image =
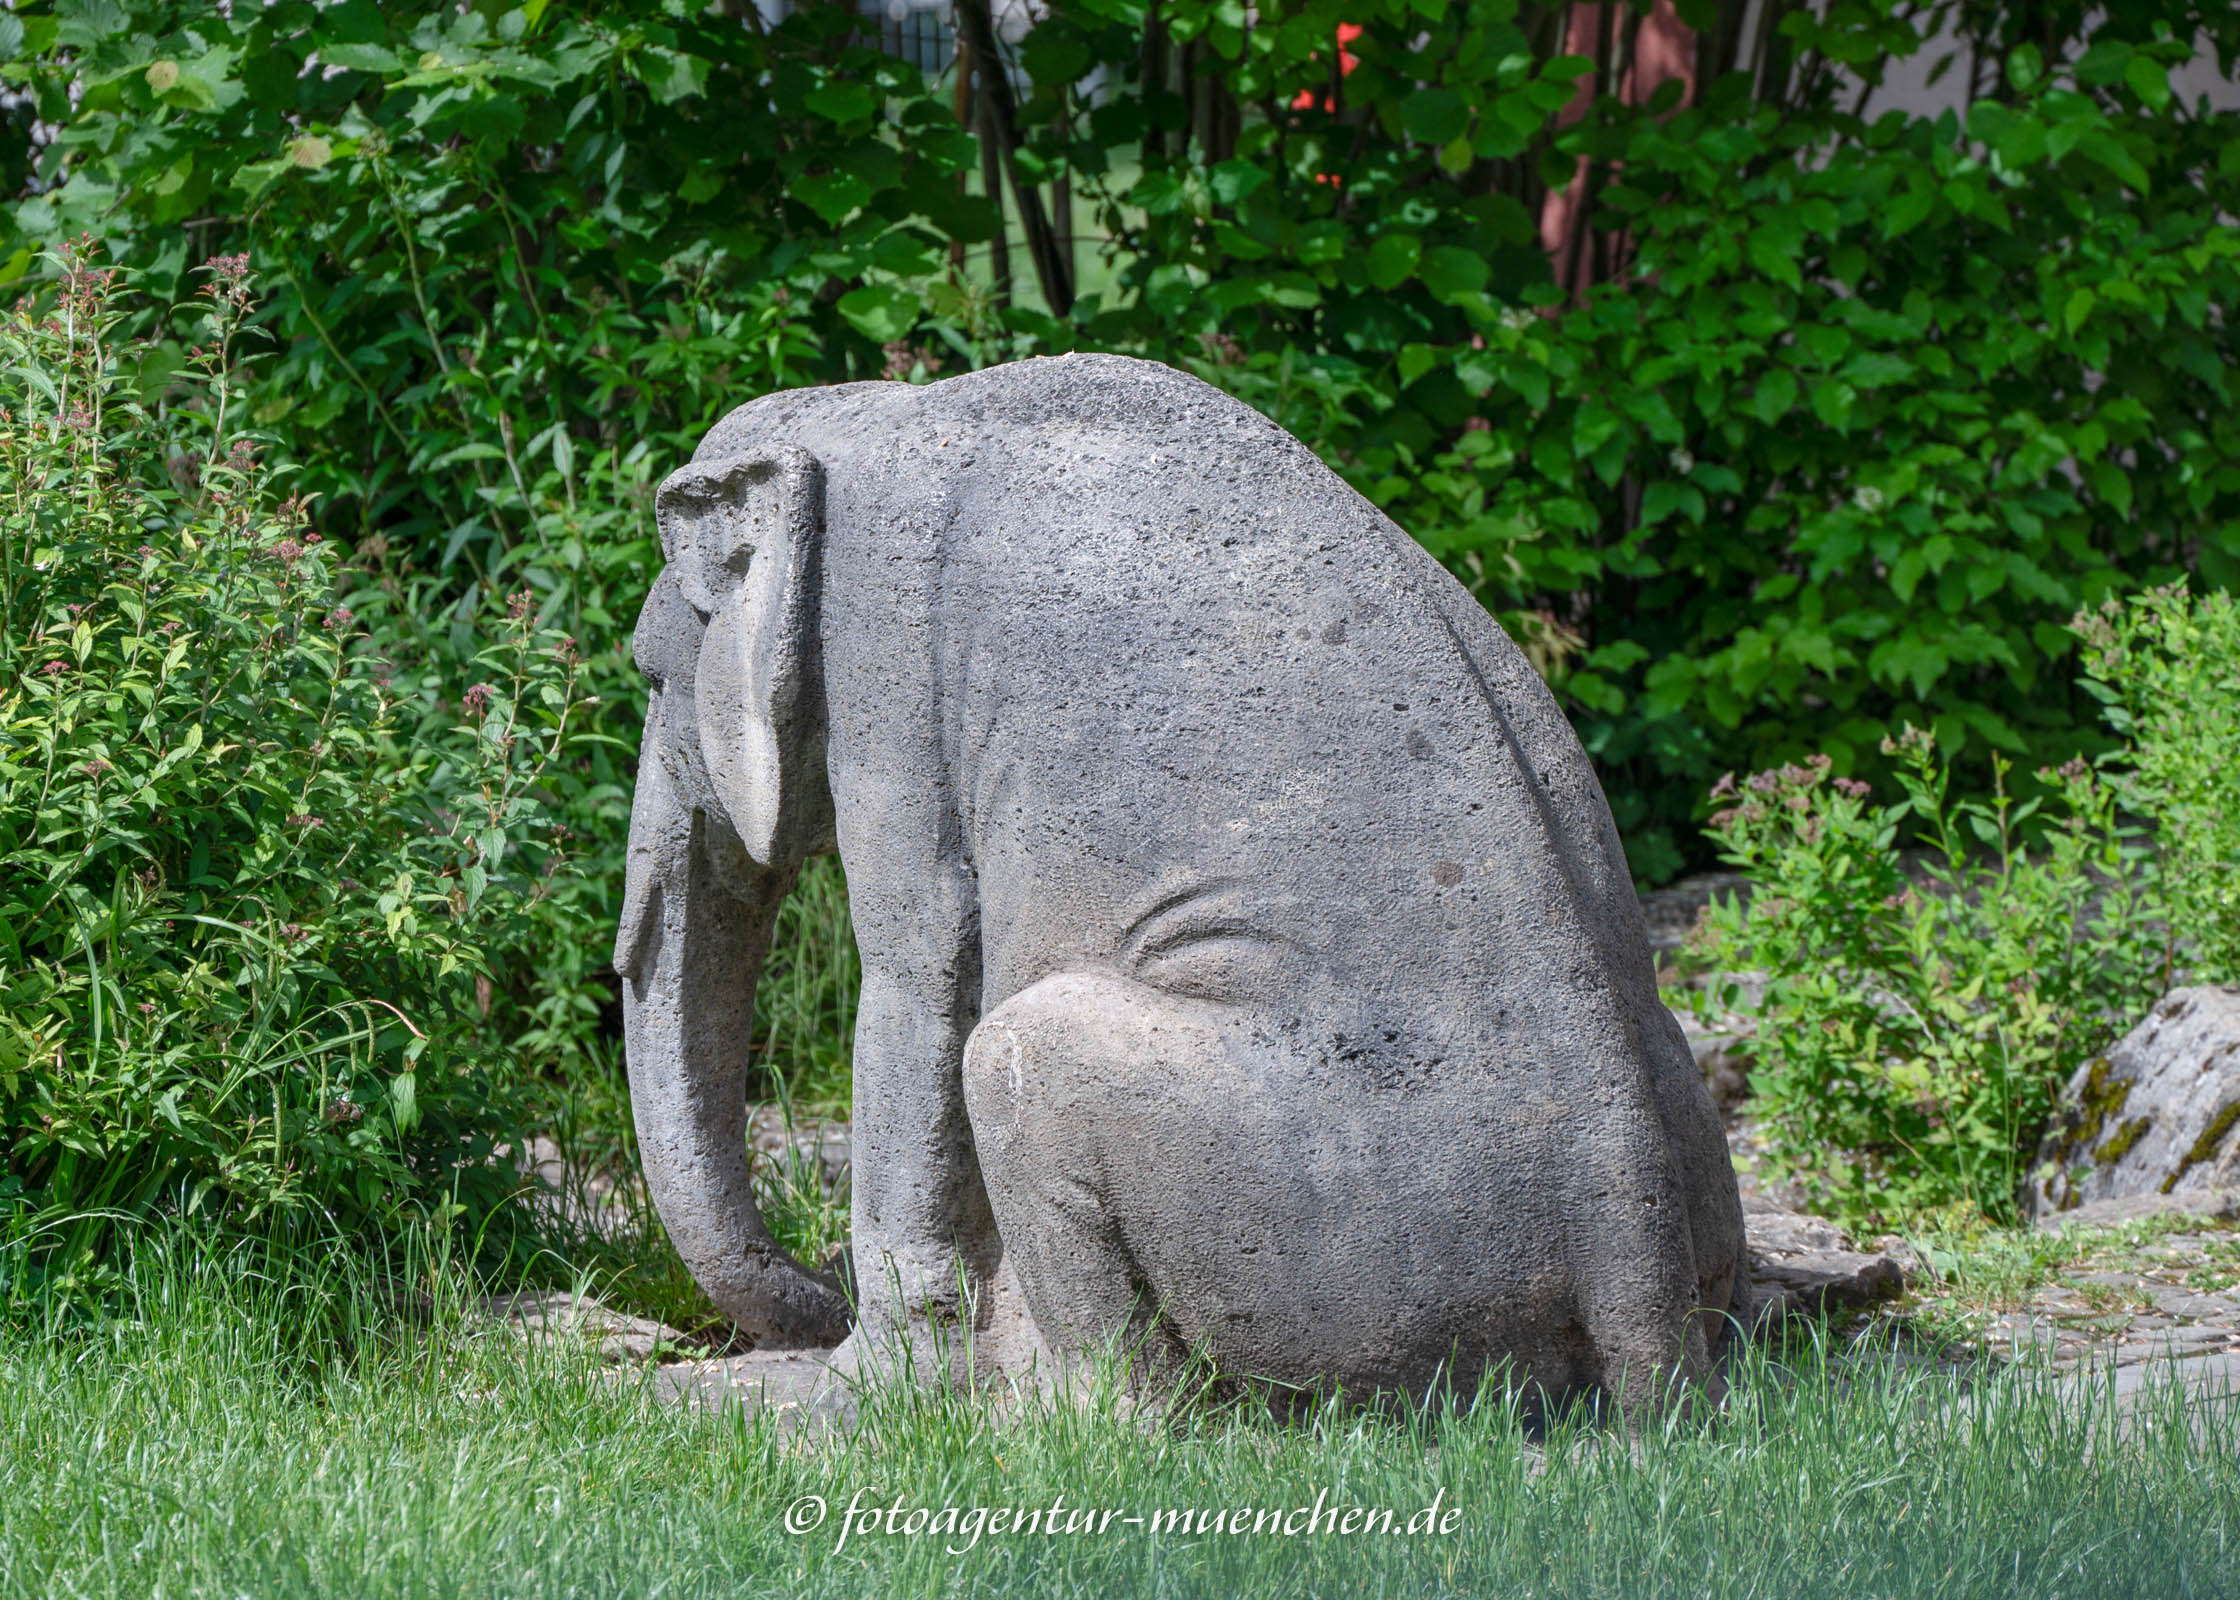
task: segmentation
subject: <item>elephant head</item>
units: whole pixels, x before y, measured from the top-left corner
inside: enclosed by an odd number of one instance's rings
[[[846,1332],[849,1309],[837,1278],[802,1267],[771,1241],[751,1192],[745,1092],[757,979],[777,912],[805,857],[832,848],[833,809],[824,769],[822,684],[817,648],[823,479],[816,459],[795,447],[684,467],[661,486],[655,507],[666,563],[636,626],[635,658],[650,682],[649,709],[630,823],[626,891],[613,965],[622,981],[628,1065],[643,1166],[650,1193],[684,1261],[720,1308],[761,1345],[832,1344]]]

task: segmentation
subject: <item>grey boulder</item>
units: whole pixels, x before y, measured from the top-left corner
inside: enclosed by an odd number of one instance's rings
[[[2044,1221],[2088,1206],[2116,1221],[2124,1201],[2146,1204],[2167,1196],[2175,1209],[2196,1212],[2217,1207],[2222,1193],[2240,1187],[2240,986],[2196,986],[2172,990],[2108,1053],[2078,1069],[2067,1086],[2025,1195],[2027,1210]]]

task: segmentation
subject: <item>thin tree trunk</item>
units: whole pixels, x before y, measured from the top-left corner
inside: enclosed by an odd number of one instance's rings
[[[1070,294],[1078,283],[1072,191],[1069,166],[1061,165],[1051,183],[1052,223],[1055,247]],[[1060,126],[1069,146],[1073,129],[1073,117],[1069,86],[1059,86],[1057,91]]]
[[[1146,19],[1140,61],[1140,89],[1142,97],[1147,104],[1166,91],[1168,75],[1168,41],[1154,2]],[[1142,152],[1146,159],[1164,157],[1166,153],[1165,131],[1153,123],[1146,127],[1141,140]]]
[[[957,36],[960,93],[970,92],[973,113],[971,123],[978,141],[983,188],[994,216],[989,258],[995,294],[1000,303],[1009,307],[1014,298],[997,131],[992,127],[984,79],[989,75],[980,66],[980,54],[960,26]]]
[[[1598,186],[1595,162],[1589,157],[1582,160],[1577,198],[1569,218],[1566,292],[1574,301],[1582,296],[1591,278],[1590,248],[1588,219],[1594,205]],[[1616,78],[1613,68],[1615,12],[1618,0],[1604,0],[1596,19],[1594,93],[1597,98],[1616,89]],[[1591,101],[1586,115],[1592,115]]]
[[[1699,58],[1699,89],[1736,70],[1740,62],[1743,36],[1750,0],[1720,0],[1715,22]]]
[[[972,128],[972,105],[970,57],[963,40],[952,31],[952,55],[954,115],[959,128]],[[953,239],[948,249],[952,268],[961,282],[966,253],[963,241]],[[961,197],[967,194],[969,185],[966,174],[960,170],[954,180],[957,194]]]
[[[1025,179],[1017,163],[1018,141],[1016,109],[998,45],[987,0],[956,0],[954,11],[960,34],[970,39],[978,72],[984,152],[991,143],[1002,157],[1018,207],[1026,244],[1044,299],[1055,316],[1069,315],[1074,297],[1070,264],[1062,259],[1035,185]]]

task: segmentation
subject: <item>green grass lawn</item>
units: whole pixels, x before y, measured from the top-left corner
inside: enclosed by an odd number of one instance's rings
[[[139,1269],[131,1316],[87,1332],[0,1331],[0,1595],[687,1596],[936,1594],[1916,1596],[2228,1596],[2240,1591],[2240,1415],[2169,1391],[2119,1421],[2103,1395],[2020,1376],[1963,1381],[1876,1356],[1750,1366],[1716,1425],[1680,1422],[1644,1434],[1562,1427],[1536,1443],[1501,1406],[1437,1410],[1402,1420],[1333,1412],[1290,1426],[1238,1409],[1154,1423],[1107,1405],[996,1408],[959,1396],[874,1395],[852,1433],[819,1443],[760,1421],[662,1407],[642,1380],[484,1331],[457,1310],[458,1280],[435,1276],[437,1309],[404,1331],[372,1314],[378,1300],[339,1283],[281,1288],[238,1265]],[[1152,1530],[1151,1519],[1172,1510],[1244,1514],[1244,1532]],[[1393,1527],[1306,1528],[1318,1500],[1326,1513],[1391,1511]],[[908,1533],[908,1513],[955,1508],[956,1533]],[[989,1508],[1040,1512],[1031,1531],[988,1526]],[[852,1502],[883,1514],[840,1539],[840,1510]],[[1294,1531],[1251,1528],[1260,1511],[1275,1511]]]

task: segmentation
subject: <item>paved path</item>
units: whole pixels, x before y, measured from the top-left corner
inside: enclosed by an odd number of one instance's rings
[[[782,1422],[805,1421],[809,1405],[826,1370],[818,1353],[793,1350],[758,1351],[711,1360],[669,1363],[655,1368],[653,1378],[656,1393],[665,1401],[711,1409],[735,1403],[753,1411],[774,1410]]]

